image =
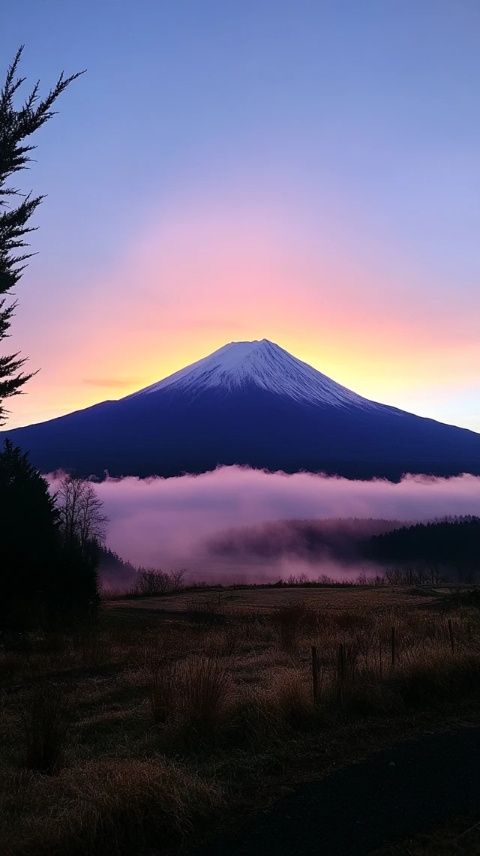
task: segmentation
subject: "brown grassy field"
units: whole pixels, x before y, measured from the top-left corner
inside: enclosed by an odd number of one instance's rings
[[[369,614],[378,609],[396,612],[404,608],[409,609],[418,604],[418,596],[422,597],[423,605],[437,603],[439,594],[449,593],[449,588],[428,588],[415,590],[411,588],[388,586],[371,587],[366,585],[354,586],[340,586],[304,587],[242,587],[227,589],[200,588],[159,597],[139,598],[132,600],[119,598],[111,601],[111,606],[119,608],[161,610],[172,612],[185,612],[191,609],[220,609],[224,615],[255,616],[259,614],[268,614],[286,605],[301,602],[307,607],[322,613],[365,612]]]
[[[480,691],[480,612],[475,594],[460,594],[443,589],[359,588],[201,590],[156,598],[104,602],[97,626],[72,636],[57,636],[25,642],[21,649],[0,654],[1,707],[0,736],[0,850],[5,856],[162,852],[177,852],[205,839],[218,829],[240,825],[240,818],[302,781],[325,775],[332,766],[351,760],[402,735],[476,715]],[[312,645],[316,651],[316,699],[313,692]]]

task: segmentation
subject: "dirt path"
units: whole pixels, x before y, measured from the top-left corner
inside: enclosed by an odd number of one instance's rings
[[[378,847],[429,829],[454,815],[471,815],[480,811],[480,727],[467,727],[463,729],[428,736],[399,744],[389,749],[374,754],[364,761],[337,771],[321,781],[300,786],[294,793],[279,801],[259,817],[255,818],[239,840],[220,840],[201,851],[203,856],[315,856],[365,856]]]

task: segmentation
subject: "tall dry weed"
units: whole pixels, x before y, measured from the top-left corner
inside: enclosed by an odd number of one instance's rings
[[[224,665],[218,657],[193,657],[183,663],[179,673],[179,691],[181,695],[179,701],[181,722],[184,732],[190,731],[193,735],[205,737],[213,737],[220,727],[226,710],[229,691],[229,679]]]

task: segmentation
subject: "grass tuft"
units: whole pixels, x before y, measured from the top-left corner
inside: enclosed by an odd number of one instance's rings
[[[182,730],[184,734],[189,734],[194,738],[215,738],[224,719],[229,692],[229,680],[225,667],[218,657],[193,657],[183,663],[180,672],[180,713]]]

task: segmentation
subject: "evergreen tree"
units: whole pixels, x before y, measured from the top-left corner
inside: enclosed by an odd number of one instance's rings
[[[63,524],[64,506],[51,495],[47,482],[29,462],[27,455],[7,441],[0,456],[0,636],[32,630],[51,630],[78,624],[94,615],[98,600],[97,572],[100,550],[97,530],[93,531],[99,521],[104,521],[99,500],[90,495],[91,484],[83,482],[78,488],[83,496],[87,493],[90,497],[90,506],[79,513],[79,529],[66,532]],[[91,520],[88,538],[82,538],[86,524],[86,516]]]
[[[58,513],[45,480],[29,462],[27,456],[7,441],[0,457],[0,631],[24,630],[44,624],[50,595],[55,586],[55,568],[58,551]]]
[[[27,630],[58,627],[90,614],[97,601],[97,581],[98,547],[91,531],[86,529],[94,510],[100,516],[100,506],[93,491],[83,490],[88,500],[82,518],[84,540],[77,531],[66,537],[59,509],[50,494],[47,482],[29,462],[27,456],[7,441],[0,455],[0,632],[5,636]],[[27,235],[33,230],[30,221],[43,196],[22,196],[18,190],[8,184],[11,177],[28,166],[34,147],[27,141],[52,115],[54,102],[78,74],[65,78],[63,72],[46,98],[40,99],[38,82],[20,107],[15,106],[16,97],[24,79],[17,75],[22,52],[21,47],[8,70],[3,88],[0,93],[0,345],[8,335],[16,305],[11,295],[31,254],[25,251]],[[19,393],[31,375],[24,372],[25,359],[16,353],[0,356],[0,425],[5,419],[4,399]]]
[[[39,83],[37,82],[23,104],[15,107],[15,98],[25,78],[17,76],[23,48],[20,48],[7,72],[3,88],[0,93],[0,344],[7,337],[17,302],[10,300],[12,290],[19,281],[30,254],[23,251],[27,245],[26,236],[34,229],[29,224],[30,219],[42,200],[42,196],[25,196],[16,204],[21,195],[16,188],[7,185],[13,175],[27,167],[31,159],[30,154],[35,147],[26,141],[53,115],[52,107],[59,96],[79,74],[75,74],[66,78],[61,74],[55,85],[43,99],[39,99]],[[4,399],[18,394],[31,375],[23,372],[25,359],[15,353],[0,356],[0,425],[5,419]]]

